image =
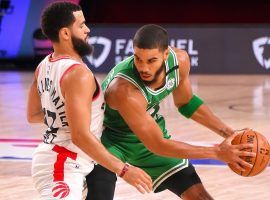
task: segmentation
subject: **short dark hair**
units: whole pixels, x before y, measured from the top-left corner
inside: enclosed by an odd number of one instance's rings
[[[58,42],[59,40],[59,30],[64,27],[67,27],[73,24],[75,20],[73,13],[74,12],[82,10],[80,6],[79,5],[68,2],[56,2],[51,4],[43,11],[41,19],[41,28],[43,32],[51,41]]]
[[[149,24],[141,27],[136,33],[133,39],[133,46],[136,47],[144,49],[152,49],[157,48],[162,51],[166,50],[168,47],[168,36],[167,32],[163,27],[153,24]]]

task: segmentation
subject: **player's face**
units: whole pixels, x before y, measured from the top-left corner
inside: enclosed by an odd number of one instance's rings
[[[75,19],[75,21],[72,26],[71,38],[73,47],[76,52],[81,56],[91,54],[93,49],[92,46],[87,43],[88,37],[89,37],[88,34],[90,33],[90,29],[86,26],[84,17],[82,11],[75,11],[77,12],[73,12]]]
[[[138,72],[139,72],[140,76],[144,83],[148,85],[153,83],[157,81],[159,79],[163,79],[165,76],[165,60],[167,59],[168,53],[168,49],[163,52],[158,49],[142,49],[135,47],[134,48],[134,63]]]

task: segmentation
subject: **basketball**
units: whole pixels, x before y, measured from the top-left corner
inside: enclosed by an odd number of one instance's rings
[[[256,157],[243,156],[242,159],[249,163],[253,165],[253,167],[251,168],[245,168],[245,171],[240,171],[230,164],[228,164],[228,165],[232,171],[233,171],[239,175],[246,177],[249,177],[257,175],[267,168],[269,162],[270,156],[269,151],[270,153],[270,147],[268,141],[263,135],[258,132],[251,129],[247,129],[249,130],[245,130],[242,134],[238,134],[232,141],[233,145],[249,143],[254,145],[253,148],[245,149],[251,152],[255,152],[256,153]]]

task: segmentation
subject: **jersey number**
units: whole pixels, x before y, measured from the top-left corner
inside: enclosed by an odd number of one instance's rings
[[[45,134],[44,135],[44,142],[47,143],[52,143],[54,139],[56,136],[57,132],[59,128],[54,128],[53,126],[56,119],[56,113],[54,112],[52,112],[43,108],[44,116],[45,116],[44,118],[44,122],[48,127],[48,128]]]

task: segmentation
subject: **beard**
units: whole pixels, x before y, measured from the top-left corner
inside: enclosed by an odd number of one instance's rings
[[[93,46],[89,44],[85,41],[81,39],[74,36],[71,37],[74,50],[82,57],[88,55],[90,55],[93,51]]]
[[[153,79],[148,81],[147,80],[143,80],[142,78],[143,83],[148,86],[156,82],[158,78],[165,68],[165,61],[163,61],[162,64],[156,72]]]

